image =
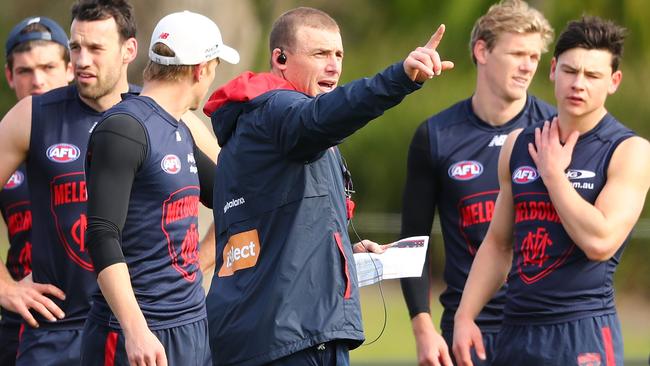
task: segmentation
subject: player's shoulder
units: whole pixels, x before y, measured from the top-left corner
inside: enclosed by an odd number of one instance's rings
[[[34,97],[34,105],[46,105],[59,103],[77,98],[77,91],[76,87],[73,83],[72,85],[64,86],[59,88],[53,89],[43,94]]]
[[[460,101],[428,118],[425,122],[429,125],[430,129],[440,129],[444,128],[468,121],[471,111],[471,97]]]

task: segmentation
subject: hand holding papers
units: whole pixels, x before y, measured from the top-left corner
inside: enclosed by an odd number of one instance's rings
[[[385,252],[381,254],[367,253],[358,253],[354,254],[354,259],[356,263],[358,281],[360,287],[372,284],[384,279],[391,279],[407,277],[420,277],[422,273],[425,258],[428,246],[429,236],[416,236],[402,239],[389,245]]]

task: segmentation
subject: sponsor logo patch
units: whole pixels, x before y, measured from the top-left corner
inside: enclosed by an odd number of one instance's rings
[[[503,134],[501,135],[497,135],[493,137],[488,146],[489,147],[501,147],[505,142],[507,138],[507,134]]]
[[[512,175],[512,181],[516,184],[525,184],[533,182],[539,178],[539,175],[535,168],[528,166],[524,166],[516,168]]]
[[[257,229],[247,231],[231,236],[224,248],[222,256],[223,263],[218,273],[218,277],[225,277],[233,275],[237,271],[248,268],[254,267],[257,263],[261,249]]]
[[[14,189],[18,187],[24,182],[25,178],[24,174],[20,171],[15,171],[11,176],[4,186],[3,189]]]
[[[245,204],[245,201],[243,197],[239,197],[228,202],[224,205],[224,210],[223,208],[224,214],[231,208],[236,207],[240,205]]]
[[[450,167],[448,171],[448,175],[453,179],[461,181],[467,181],[476,178],[482,174],[484,170],[482,164],[476,161],[461,161],[454,164]]]
[[[591,171],[583,170],[572,169],[568,169],[566,173],[566,177],[571,180],[578,179],[586,179],[595,177],[595,173]]]
[[[47,150],[46,153],[48,159],[54,162],[61,163],[67,163],[75,161],[80,157],[80,149],[76,146],[72,144],[63,143],[59,143],[50,146]]]
[[[181,168],[181,160],[176,155],[172,154],[169,154],[164,156],[164,157],[161,161],[161,167],[163,171],[169,174],[176,174],[180,172]]]

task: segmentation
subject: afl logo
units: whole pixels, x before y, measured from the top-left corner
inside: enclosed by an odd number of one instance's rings
[[[453,179],[461,181],[465,181],[470,180],[476,178],[482,174],[483,170],[482,164],[476,161],[461,161],[454,164],[450,167],[448,171],[448,175]]]
[[[517,184],[525,184],[530,183],[536,180],[539,176],[538,172],[533,167],[527,166],[523,166],[516,169],[513,174],[512,177],[513,182]]]
[[[23,183],[25,179],[24,174],[20,171],[15,171],[4,186],[3,189],[13,189],[18,187]]]
[[[59,163],[67,163],[72,162],[78,159],[80,155],[80,150],[77,146],[70,144],[64,143],[60,143],[51,146],[48,148],[46,154],[49,160]]]
[[[161,162],[161,166],[162,170],[169,174],[176,174],[180,172],[181,168],[181,162],[179,158],[175,155],[171,154],[168,154],[163,158]]]

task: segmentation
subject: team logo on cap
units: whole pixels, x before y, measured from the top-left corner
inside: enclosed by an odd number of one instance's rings
[[[181,162],[177,155],[169,154],[163,158],[161,162],[161,166],[162,170],[169,174],[176,174],[180,172],[181,168]]]
[[[165,32],[164,32],[160,34],[158,38],[161,39],[167,39],[169,37],[169,33]]]
[[[453,179],[461,181],[467,181],[476,178],[481,175],[484,170],[482,164],[476,161],[461,161],[454,164],[450,167],[448,171],[448,175]]]
[[[80,149],[76,146],[72,144],[63,143],[59,143],[50,146],[46,152],[48,159],[54,162],[59,163],[67,163],[72,162],[78,159],[80,155]]]
[[[24,174],[20,171],[15,171],[11,176],[7,182],[4,186],[3,189],[13,189],[18,187],[24,182],[25,178]]]
[[[528,166],[523,166],[518,168],[513,172],[512,177],[512,181],[517,184],[525,184],[533,182],[539,178],[539,175],[535,168]]]

